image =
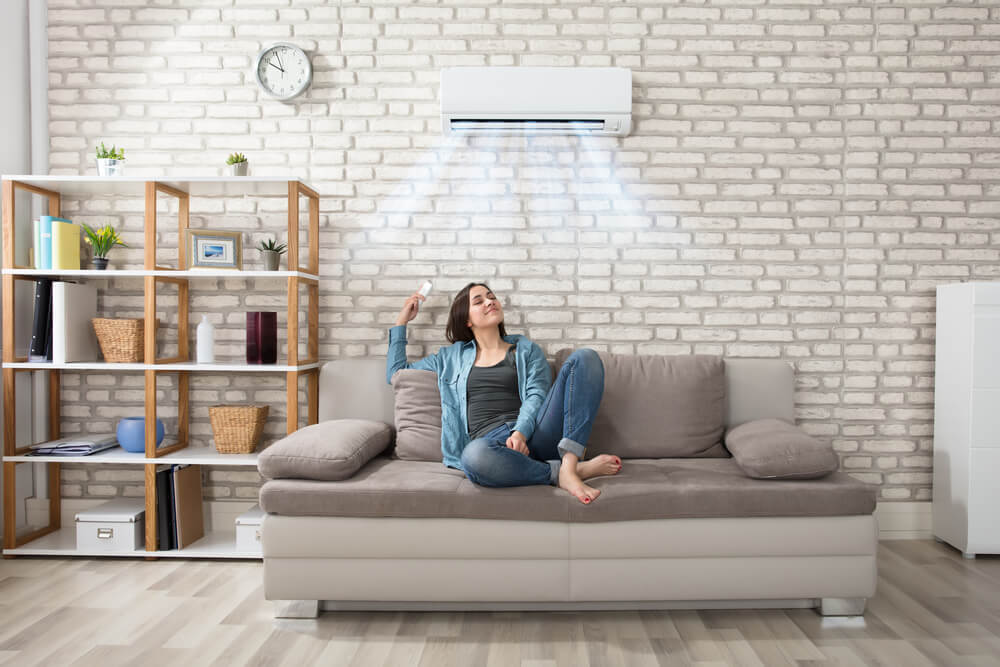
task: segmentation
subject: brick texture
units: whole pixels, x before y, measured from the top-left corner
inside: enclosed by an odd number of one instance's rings
[[[411,359],[438,349],[450,296],[471,279],[486,280],[504,298],[509,329],[526,334],[551,353],[568,345],[630,353],[669,354],[699,353],[785,359],[797,369],[797,417],[808,431],[835,444],[845,472],[879,487],[882,500],[928,500],[931,492],[934,320],[934,287],[945,282],[994,279],[1000,271],[1000,142],[995,133],[1000,107],[1000,1],[885,1],[519,2],[256,0],[87,0],[49,0],[51,165],[54,174],[94,173],[92,149],[100,140],[126,147],[129,175],[218,175],[228,151],[244,151],[255,175],[300,175],[322,192],[321,356],[329,358],[385,355],[387,334],[405,297],[430,277],[436,290],[411,328]],[[625,66],[634,70],[634,132],[625,139],[552,137],[444,139],[438,116],[438,70],[457,65]],[[283,307],[282,285],[224,280],[198,284],[192,300],[192,327],[206,311],[219,328],[220,357],[241,354],[243,310]],[[64,427],[106,430],[123,414],[141,414],[141,377],[66,376]],[[265,440],[283,433],[283,380],[262,376],[196,376],[192,381],[194,445],[209,445],[208,404],[228,401],[277,400]],[[260,94],[249,72],[259,48],[275,40],[291,40],[311,52],[316,76],[308,93],[288,105]],[[192,201],[193,226],[247,230],[246,246],[284,224],[282,200],[208,200]],[[114,254],[117,264],[141,265],[141,201],[67,201],[67,213],[85,221],[121,224],[132,247]],[[66,466],[63,481],[66,495],[133,494],[142,482],[132,473]],[[251,498],[259,481],[254,471],[206,470],[209,497]],[[141,284],[120,279],[103,294],[101,308],[111,314],[141,314]],[[168,324],[174,311],[164,289],[160,316]],[[163,230],[163,262],[177,241]],[[163,399],[176,390],[164,379]]]

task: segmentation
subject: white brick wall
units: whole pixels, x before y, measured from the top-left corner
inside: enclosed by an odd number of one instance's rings
[[[990,280],[1000,274],[1000,166],[996,122],[1000,108],[1000,1],[784,2],[519,2],[255,0],[158,0],[50,0],[51,162],[55,173],[92,173],[92,148],[100,139],[126,146],[129,174],[216,174],[232,149],[248,153],[253,174],[300,175],[323,192],[321,356],[384,356],[387,334],[403,298],[428,277],[437,289],[411,330],[411,359],[442,345],[448,297],[470,279],[485,279],[506,299],[508,327],[535,339],[551,353],[568,344],[629,353],[702,353],[783,358],[796,366],[798,418],[812,434],[832,440],[848,473],[879,486],[883,500],[925,500],[930,498],[935,284],[960,280]],[[437,71],[447,65],[618,65],[634,69],[634,133],[624,139],[480,138],[446,141],[439,135]],[[313,53],[313,88],[292,105],[261,97],[249,73],[257,49],[275,39],[290,39]],[[67,430],[82,415],[94,429],[139,410],[141,378],[89,376],[65,379]],[[279,302],[265,283],[223,296],[241,284],[223,280],[194,294],[194,310],[211,310],[227,355],[241,353],[241,311]],[[281,201],[199,201],[192,204],[196,225],[250,230],[254,241],[282,224]],[[220,400],[282,399],[279,379],[200,377],[193,382],[195,444],[207,444],[207,406]],[[118,221],[136,246],[141,244],[141,201],[69,203],[76,217]],[[67,469],[63,479],[67,495],[133,493],[137,478]],[[210,471],[209,496],[252,496],[255,472]],[[102,302],[108,312],[141,312],[138,285],[122,281]],[[282,432],[280,405],[267,429],[269,440]],[[134,248],[116,257],[139,264],[142,253]]]

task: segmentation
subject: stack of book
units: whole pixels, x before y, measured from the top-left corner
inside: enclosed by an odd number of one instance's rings
[[[118,446],[117,437],[113,434],[102,434],[100,435],[78,436],[56,440],[31,446],[29,456],[86,456]]]
[[[184,548],[204,536],[204,522],[203,518],[201,469],[197,466],[185,465],[162,465],[157,467],[156,482],[157,550],[168,550]]]
[[[59,363],[94,361],[98,360],[98,344],[91,320],[97,316],[97,291],[96,286],[42,278],[35,281],[34,307],[30,346],[28,354],[28,362],[50,362]]]
[[[35,269],[46,270],[75,270],[80,269],[80,250],[81,228],[67,219],[46,215],[34,221],[33,230],[34,234],[33,257],[33,265]]]

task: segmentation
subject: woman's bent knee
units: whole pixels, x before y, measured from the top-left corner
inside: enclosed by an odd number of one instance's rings
[[[598,381],[603,382],[604,376],[604,366],[597,352],[589,348],[580,348],[571,353],[566,362],[572,361],[579,365],[587,375],[590,380],[596,382]]]

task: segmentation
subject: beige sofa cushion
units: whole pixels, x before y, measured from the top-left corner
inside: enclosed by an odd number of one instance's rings
[[[624,458],[662,458],[685,457],[709,458],[730,456],[720,441],[724,432],[726,387],[725,369],[722,357],[703,355],[660,356],[646,355],[622,355],[598,352],[606,371],[604,392],[587,447],[586,458],[609,452]],[[555,355],[559,367],[573,350],[564,348]]]
[[[386,449],[392,438],[392,428],[384,423],[358,419],[329,420],[305,427],[274,443],[262,451],[258,458],[258,470],[262,476],[269,479],[286,478],[321,480],[340,480],[350,477],[374,457]]]
[[[810,479],[824,476],[838,469],[839,460],[831,444],[822,442],[807,434],[798,427],[779,419],[760,419],[743,424],[729,431],[725,437],[725,443],[740,468],[750,477],[761,479]]]
[[[589,478],[587,483],[603,492],[592,504],[585,505],[563,490],[547,485],[496,488],[480,487],[469,481],[461,471],[450,469],[436,462],[402,461],[379,455],[350,478],[335,483],[284,479],[267,481],[261,488],[260,503],[265,512],[298,516],[423,517],[588,522],[694,517],[798,516],[825,516],[871,514],[875,507],[876,488],[839,471],[817,480],[762,481],[748,478],[731,458],[694,459],[690,458],[626,460],[619,475]]]
[[[437,373],[428,370],[402,369],[394,374],[391,380],[395,398],[394,417],[396,433],[395,457],[405,460],[443,462],[441,448],[441,401],[437,383]]]

